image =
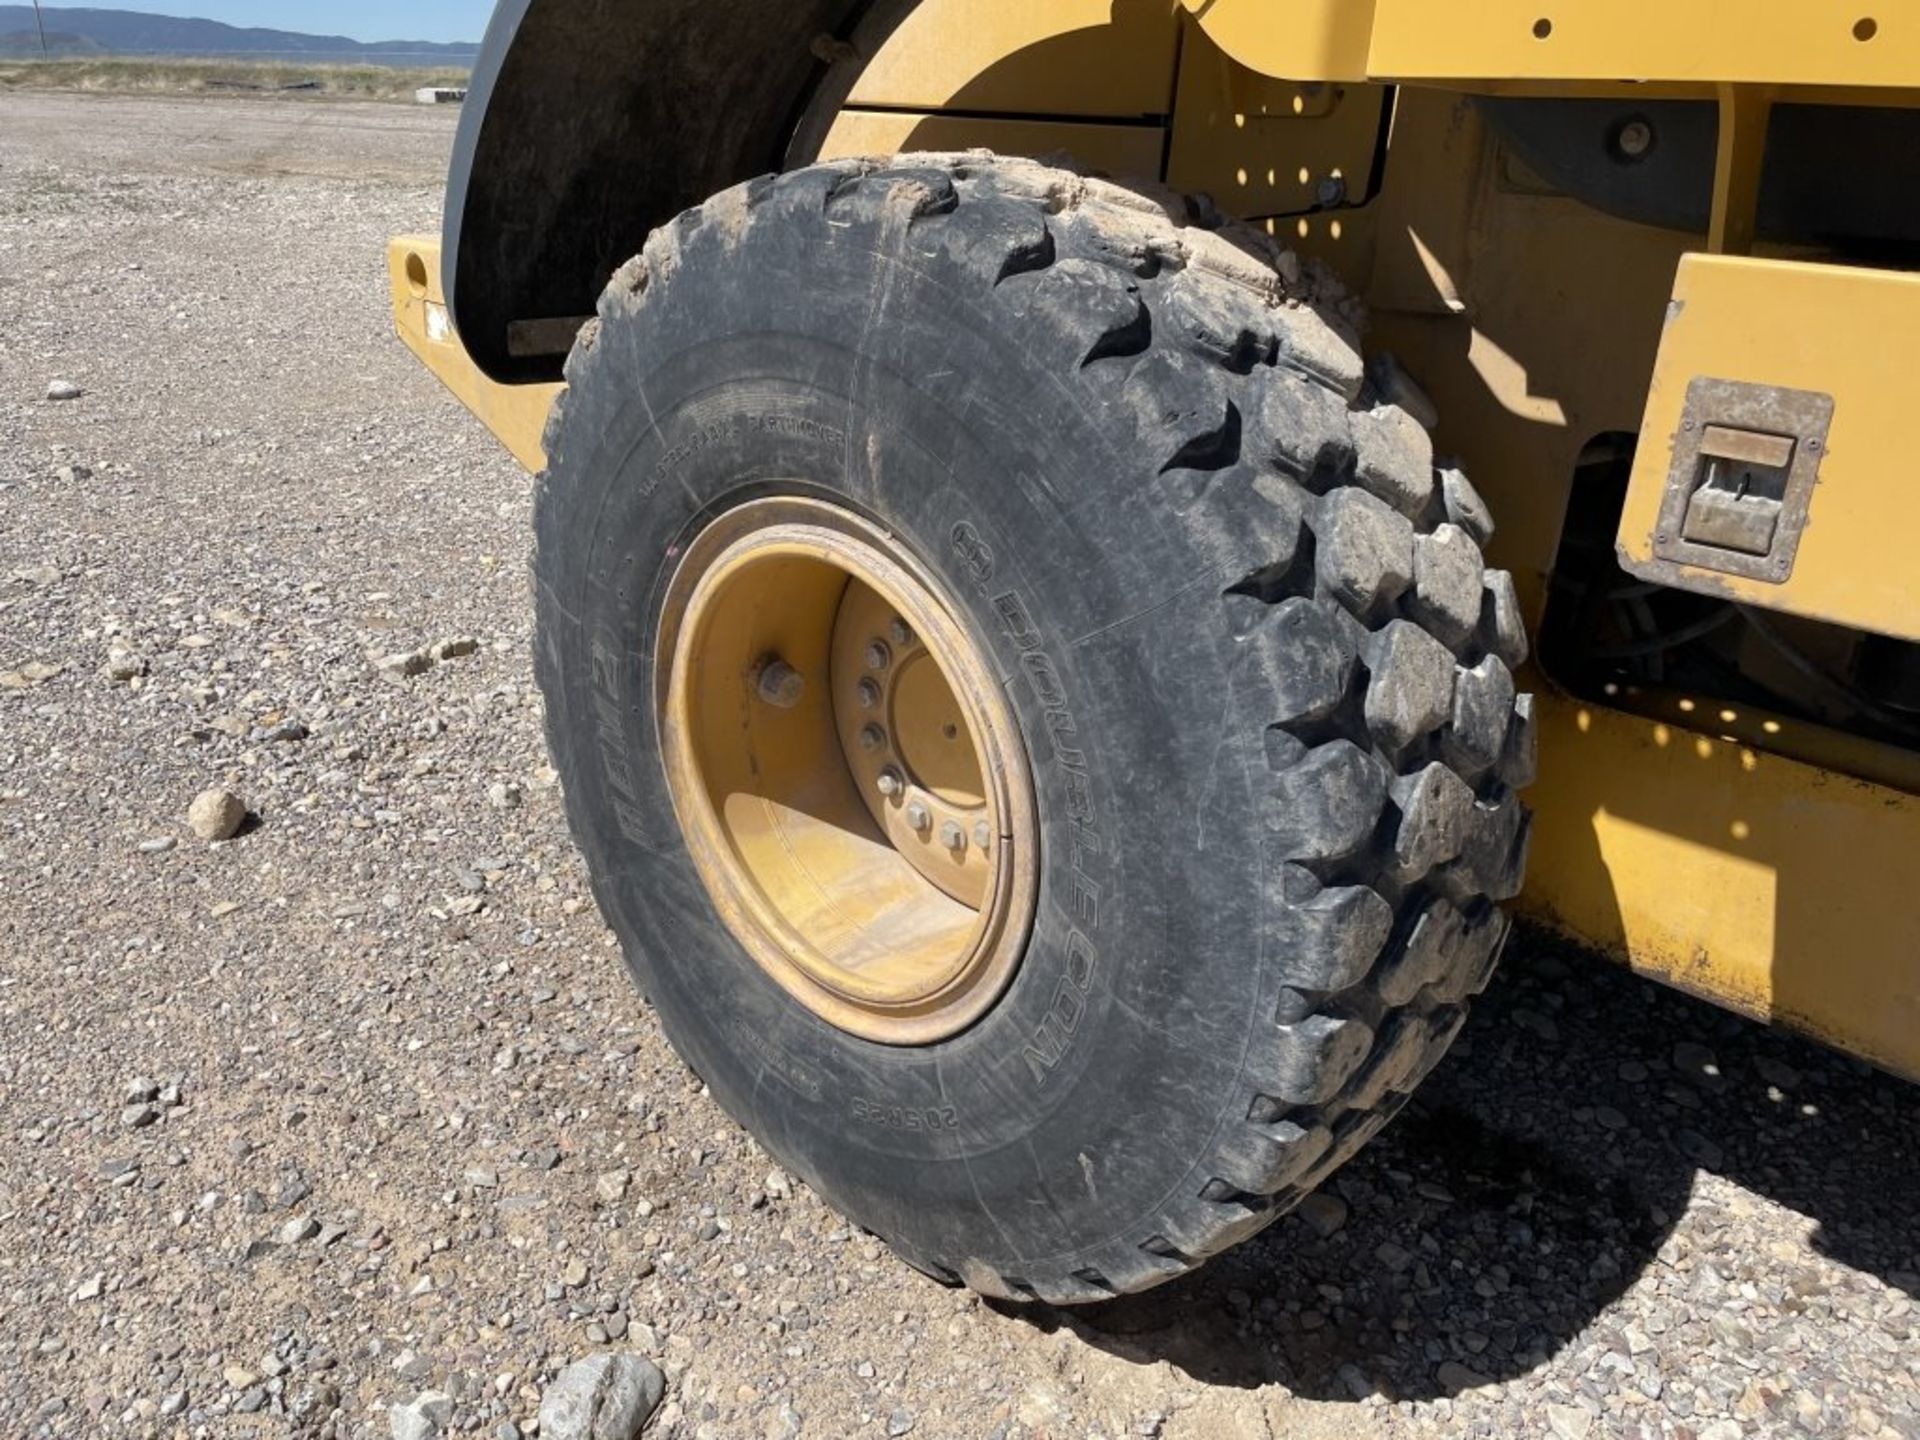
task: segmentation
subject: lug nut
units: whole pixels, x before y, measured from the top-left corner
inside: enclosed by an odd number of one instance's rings
[[[950,850],[958,852],[965,847],[965,836],[958,822],[950,820],[943,823],[940,832],[941,843]]]
[[[892,656],[890,648],[882,639],[871,640],[865,650],[865,662],[868,668],[875,671],[883,671],[890,665]]]
[[[891,623],[889,630],[890,637],[894,645],[904,649],[914,644],[915,638],[913,630],[903,619],[895,618]]]
[[[869,678],[863,678],[859,683],[856,691],[858,702],[863,709],[874,709],[881,699],[881,689],[875,681]]]
[[[760,669],[756,683],[757,693],[764,702],[777,708],[790,709],[798,705],[804,692],[805,684],[803,676],[782,660],[776,658],[768,661]]]
[[[882,772],[878,778],[877,785],[882,795],[891,798],[899,795],[905,787],[900,771],[890,767]]]
[[[886,740],[886,733],[880,726],[871,724],[863,728],[859,736],[859,742],[863,750],[870,752],[876,751],[884,745]]]
[[[907,807],[906,816],[909,826],[917,832],[924,832],[931,827],[931,816],[926,806],[916,800]]]
[[[980,820],[975,823],[973,830],[973,836],[976,846],[983,851],[989,849],[992,836],[991,828],[987,820]]]

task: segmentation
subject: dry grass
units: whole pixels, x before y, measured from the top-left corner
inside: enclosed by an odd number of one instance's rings
[[[111,93],[249,95],[411,101],[416,89],[429,86],[466,86],[469,72],[457,68],[403,69],[370,65],[337,65],[180,59],[115,59],[0,61],[0,92],[29,89]]]

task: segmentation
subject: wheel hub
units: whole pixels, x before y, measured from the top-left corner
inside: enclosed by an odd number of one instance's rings
[[[754,501],[719,518],[690,545],[670,585],[655,656],[668,787],[696,868],[723,922],[766,972],[819,1017],[883,1044],[925,1044],[959,1032],[988,1009],[1009,983],[1024,948],[1037,894],[1037,834],[1026,758],[996,676],[933,578],[895,538],[849,510],[808,499]]]

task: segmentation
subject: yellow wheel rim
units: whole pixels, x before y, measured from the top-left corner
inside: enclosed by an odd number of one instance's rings
[[[821,1019],[872,1041],[923,1045],[958,1033],[991,1007],[1013,977],[1025,945],[1037,896],[1037,833],[1026,757],[998,681],[934,579],[891,535],[852,512],[817,500],[786,498],[750,502],[718,519],[689,546],[670,584],[655,654],[665,768],[672,800],[696,868],[723,922],[765,972]]]

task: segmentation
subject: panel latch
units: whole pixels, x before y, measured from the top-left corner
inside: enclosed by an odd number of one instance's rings
[[[1675,566],[1717,571],[1781,584],[1790,576],[1830,427],[1834,401],[1824,394],[1697,376],[1689,387],[1653,548],[1655,560]]]
[[[1761,556],[1773,547],[1796,443],[1794,438],[1714,425],[1706,426],[1701,444],[1697,486],[1689,500],[1681,531],[1687,542]]]

